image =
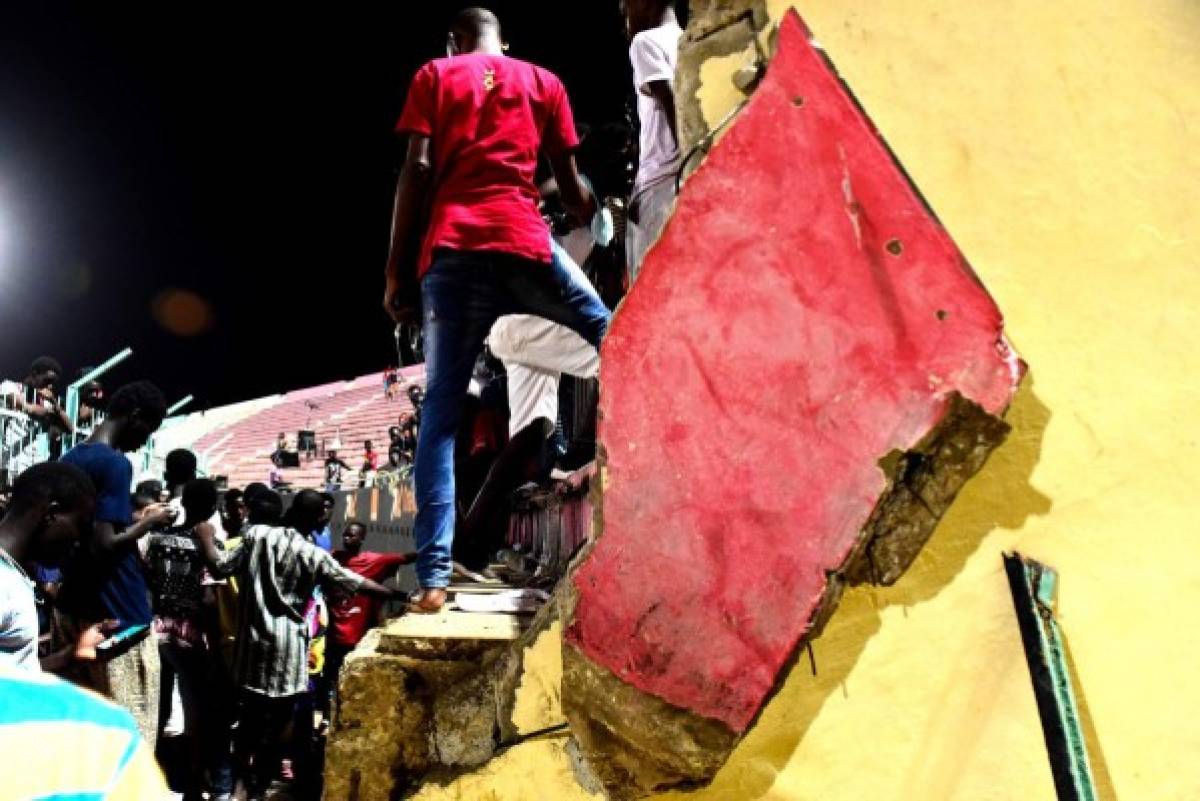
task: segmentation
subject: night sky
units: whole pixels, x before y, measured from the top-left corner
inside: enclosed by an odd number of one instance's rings
[[[170,4],[38,4],[28,19],[0,11],[0,377],[21,378],[33,356],[59,357],[69,377],[128,345],[136,355],[105,382],[110,389],[127,380],[146,377],[161,385],[170,402],[191,392],[201,408],[378,371],[395,358],[390,324],[380,307],[393,184],[402,148],[392,132],[412,74],[423,61],[444,54],[446,22],[465,2],[395,2],[383,10],[275,4],[271,10]],[[502,19],[511,54],[549,67],[565,81],[580,124],[623,120],[631,80],[617,0],[515,0],[489,4]],[[186,337],[169,332],[160,319],[204,329]]]

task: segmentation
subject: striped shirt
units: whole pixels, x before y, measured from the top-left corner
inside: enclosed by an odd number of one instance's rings
[[[223,554],[216,572],[224,576],[236,576],[240,582],[237,613],[237,637],[234,650],[233,677],[242,688],[271,697],[295,695],[307,689],[308,634],[304,614],[305,607],[318,584],[327,590],[338,589],[352,593],[357,592],[363,581],[362,577],[342,567],[332,557],[309,542],[293,529],[258,525],[250,527],[237,545]]]
[[[96,695],[47,674],[0,668],[0,751],[9,759],[0,796],[6,799],[36,799],[40,801],[157,801],[170,797],[152,753],[140,735],[133,717],[125,710]]]

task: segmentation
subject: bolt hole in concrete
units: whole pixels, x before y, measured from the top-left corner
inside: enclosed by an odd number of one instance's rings
[[[803,107],[805,100],[802,96],[797,96],[793,98],[792,103],[797,108]]]
[[[900,256],[903,252],[903,246],[900,240],[896,239],[891,239],[886,243],[885,248],[889,253],[895,256]]]

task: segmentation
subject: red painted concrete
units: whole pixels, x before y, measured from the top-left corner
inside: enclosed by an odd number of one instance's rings
[[[580,599],[566,638],[586,656],[642,690],[743,732],[803,634],[825,587],[825,572],[840,566],[885,486],[877,461],[894,449],[908,449],[939,422],[952,389],[1000,414],[1014,394],[1019,364],[1002,336],[1002,316],[948,235],[918,196],[793,13],[783,23],[777,53],[756,96],[687,184],[673,217],[610,330],[603,349],[601,438],[608,454],[602,537],[575,579]]]

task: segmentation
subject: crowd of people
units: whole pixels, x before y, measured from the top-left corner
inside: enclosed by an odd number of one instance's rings
[[[213,481],[196,477],[197,459],[189,450],[168,453],[162,482],[142,481],[135,489],[129,453],[139,450],[162,422],[166,405],[160,392],[150,383],[136,382],[114,392],[104,421],[58,460],[31,466],[16,478],[0,527],[0,662],[5,670],[56,673],[111,699],[131,714],[143,743],[156,753],[172,788],[188,797],[230,798],[238,779],[254,798],[280,777],[293,779],[294,795],[314,794],[319,784],[318,725],[327,713],[340,664],[376,620],[381,600],[398,597],[398,591],[384,584],[413,554],[377,554],[363,549],[366,527],[352,520],[343,528],[342,547],[331,551],[332,494],[305,489],[285,499],[262,484],[221,492]]]
[[[581,268],[551,229],[587,229],[599,255],[620,250],[623,288],[633,280],[672,206],[680,160],[671,90],[680,28],[669,0],[624,0],[640,134],[640,161],[628,203],[619,181],[583,174],[575,158],[583,152],[565,87],[550,71],[506,55],[498,19],[483,8],[463,10],[450,27],[446,58],[427,63],[414,77],[396,131],[407,138],[407,154],[397,187],[383,306],[397,324],[422,322],[426,352],[426,387],[409,386],[411,408],[389,430],[386,451],[367,440],[357,472],[333,449],[325,454],[324,488],[281,493],[283,458],[293,450],[281,433],[268,482],[226,490],[197,475],[197,457],[184,449],[168,454],[162,479],[135,483],[131,459],[162,423],[167,408],[161,392],[147,381],[126,384],[108,397],[96,382],[82,388],[79,407],[69,413],[60,399],[63,369],[53,358],[35,359],[24,381],[0,385],[4,409],[0,553],[0,727],[54,724],[65,757],[51,774],[21,779],[31,798],[95,788],[95,797],[157,798],[170,789],[186,798],[231,798],[238,782],[256,799],[278,778],[293,782],[293,795],[316,797],[320,786],[319,735],[345,658],[377,620],[383,602],[399,595],[387,582],[402,564],[415,563],[420,589],[403,607],[414,614],[441,610],[455,560],[471,568],[485,562],[513,488],[555,474],[577,487],[595,470],[590,458],[564,462],[561,376],[595,379],[613,297],[594,288],[611,282]],[[412,479],[417,505],[414,553],[382,554],[365,550],[366,526],[349,520],[335,551],[330,527],[336,492],[355,471],[363,484],[384,472]],[[384,391],[394,398],[401,389],[397,371],[388,371]],[[55,675],[109,698],[115,707],[57,680]],[[614,210],[625,241],[612,248]],[[44,454],[32,448],[36,433],[52,444]]]

